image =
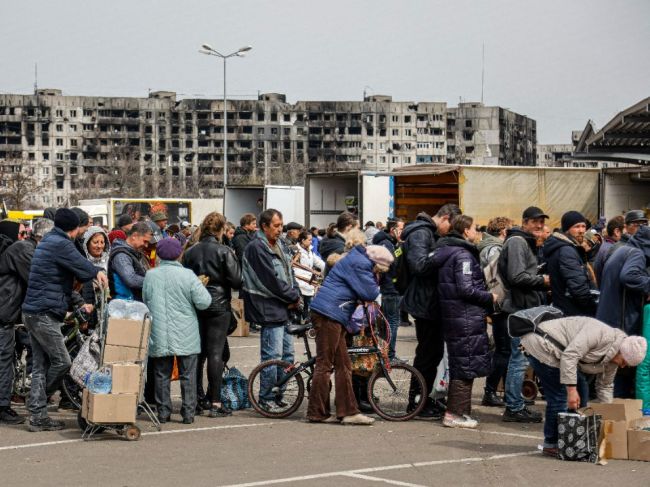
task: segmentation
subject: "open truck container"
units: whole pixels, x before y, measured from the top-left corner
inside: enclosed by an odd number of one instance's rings
[[[632,209],[643,209],[650,218],[650,167],[639,166],[630,168],[606,168],[602,170],[600,197],[600,215],[604,215],[608,219],[626,212]]]
[[[558,226],[562,214],[570,209],[579,211],[592,221],[596,221],[598,215],[599,169],[548,168],[501,166],[465,166],[438,165],[407,168],[383,173],[367,171],[358,171],[339,173],[318,173],[308,174],[305,194],[307,224],[325,228],[341,212],[346,210],[356,212],[364,224],[367,220],[384,221],[389,217],[399,217],[407,221],[412,221],[421,210],[433,215],[445,203],[456,203],[479,224],[486,224],[493,216],[507,216],[519,224],[523,209],[532,205],[541,207],[550,215],[549,226]]]
[[[228,186],[226,193],[226,216],[227,220],[237,224],[244,213],[252,213],[257,215],[265,208],[273,208],[279,210],[283,215],[283,219],[285,223],[292,221],[302,223],[304,215],[304,188],[300,186],[240,186]]]

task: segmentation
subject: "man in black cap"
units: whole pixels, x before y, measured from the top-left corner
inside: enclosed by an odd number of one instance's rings
[[[289,257],[293,257],[299,250],[297,244],[298,237],[303,228],[303,226],[296,222],[291,222],[286,225],[286,233],[282,240],[283,245],[284,245]]]
[[[507,314],[542,305],[545,301],[545,290],[550,284],[549,276],[540,274],[538,269],[537,248],[535,233],[543,230],[545,221],[549,217],[540,208],[532,206],[523,211],[521,227],[514,227],[506,232],[506,238],[499,258],[498,271],[508,291],[501,309]],[[506,408],[502,419],[507,422],[540,423],[543,415],[527,408],[521,393],[525,372],[528,366],[528,361],[520,349],[520,338],[511,338],[511,354],[508,366],[505,389]]]
[[[134,223],[132,217],[128,214],[123,214],[121,215],[120,215],[117,221],[117,225],[118,229],[122,230],[127,236],[129,232]]]
[[[545,243],[543,247],[543,253],[550,279],[553,305],[558,308],[567,316],[594,316],[597,308],[597,300],[596,285],[593,273],[588,263],[588,256],[583,244],[587,228],[586,219],[582,214],[576,211],[568,211],[561,218],[561,232],[554,233]]]
[[[28,285],[25,300],[22,307],[24,324],[31,334],[33,361],[32,382],[28,405],[30,413],[29,430],[33,432],[59,430],[64,428],[64,423],[50,418],[47,411],[47,398],[58,389],[61,381],[70,368],[71,362],[61,331],[64,317],[69,307],[74,278],[82,282],[86,282],[96,278],[101,287],[108,287],[108,281],[105,273],[79,254],[73,243],[79,232],[79,219],[76,213],[70,209],[62,208],[56,211],[54,222],[55,226],[42,240],[36,248],[31,264]],[[85,305],[87,313],[92,311],[92,305]]]
[[[91,223],[90,217],[87,212],[82,209],[77,207],[70,208],[77,216],[79,220],[79,227],[78,231],[77,236],[74,241],[75,246],[82,256],[86,257],[86,255],[83,244],[83,236],[87,229],[90,227]]]

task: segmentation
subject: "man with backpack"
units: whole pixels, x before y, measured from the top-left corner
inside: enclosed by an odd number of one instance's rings
[[[395,286],[395,262],[393,262],[388,272],[382,275],[380,284],[381,298],[381,308],[390,326],[390,339],[388,356],[391,362],[403,362],[403,360],[398,358],[395,350],[397,334],[400,322],[400,304],[401,298],[400,294]],[[372,245],[380,245],[384,247],[395,257],[400,253],[399,244],[400,238],[404,225],[404,221],[398,218],[389,220],[384,230],[376,232],[372,240]]]
[[[539,207],[529,207],[522,213],[522,225],[508,230],[505,242],[499,258],[498,271],[507,290],[505,298],[501,307],[505,314],[510,314],[520,310],[539,306],[545,303],[545,291],[550,283],[549,276],[539,273],[535,233],[543,230],[544,222],[548,217]],[[506,407],[502,419],[506,422],[537,423],[542,421],[542,415],[527,408],[521,393],[528,362],[520,349],[520,338],[512,338],[510,355],[505,386]]]
[[[624,331],[610,327],[594,318],[580,316],[554,319],[540,323],[536,331],[525,334],[520,339],[529,361],[542,385],[547,403],[545,415],[543,454],[549,456],[558,456],[558,413],[577,409],[588,398],[581,398],[577,386],[580,373],[596,375],[596,393],[601,402],[608,403],[612,401],[614,378],[618,369],[630,366],[635,367],[643,361],[647,352],[647,343],[645,338],[637,336],[627,336]]]
[[[428,398],[433,389],[438,366],[444,355],[444,343],[442,327],[437,315],[437,269],[434,264],[434,250],[436,241],[450,231],[452,218],[463,213],[456,204],[446,204],[432,217],[423,212],[417,215],[416,220],[407,225],[402,233],[403,244],[402,249],[403,255],[396,267],[397,278],[396,285],[398,291],[404,292],[403,307],[415,320],[417,343],[413,365],[425,378],[428,391],[424,391]],[[419,416],[440,419],[444,412],[434,404],[430,397]],[[418,393],[412,390],[411,394]]]
[[[492,359],[492,371],[487,377],[482,402],[482,406],[497,407],[503,407],[506,403],[495,393],[501,379],[505,383],[511,350],[510,338],[507,332],[507,314],[498,309],[491,315],[492,331],[495,347]],[[502,296],[503,290],[502,282],[498,275],[498,262],[507,232],[512,226],[512,220],[506,217],[496,217],[489,221],[482,240],[477,246],[480,253],[480,265],[484,272],[488,290]],[[500,286],[502,291],[497,290]]]

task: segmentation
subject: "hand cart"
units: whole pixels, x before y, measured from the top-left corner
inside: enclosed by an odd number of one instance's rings
[[[96,434],[111,430],[129,441],[135,441],[140,439],[142,431],[135,423],[93,423],[82,416],[83,406],[78,415],[78,424],[82,432],[82,440],[92,440]],[[146,321],[151,321],[151,315],[147,312],[143,318],[142,323],[142,330],[140,340],[140,351],[147,350],[142,359],[134,362],[140,366],[140,389],[138,395],[138,402],[136,416],[140,413],[146,414],[157,430],[161,431],[161,424],[151,407],[144,399],[144,388],[146,376],[148,352],[147,343],[149,339],[149,334],[146,330],[151,328],[146,326]],[[102,363],[103,362],[108,319],[108,309],[106,305],[106,294],[103,294],[103,298],[98,301],[98,322],[97,329],[100,339]],[[101,363],[99,369],[105,365]]]

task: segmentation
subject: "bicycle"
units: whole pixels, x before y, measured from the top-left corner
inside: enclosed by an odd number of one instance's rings
[[[307,361],[291,364],[281,360],[269,360],[258,365],[251,373],[249,377],[248,393],[252,406],[259,414],[271,418],[285,418],[294,413],[301,405],[305,395],[305,383],[302,374],[307,375],[307,391],[311,390],[311,385],[316,359],[311,352],[308,337],[312,324],[287,324],[287,332],[303,339],[306,351]],[[374,370],[368,380],[367,390],[368,400],[376,414],[387,421],[404,421],[412,419],[421,411],[427,400],[422,391],[426,391],[426,383],[420,372],[409,364],[387,364],[374,335],[372,333],[374,345],[347,348],[350,355],[376,355],[378,360]],[[269,375],[277,374],[278,380],[271,387],[269,392],[275,397],[269,401],[261,400],[259,396],[261,389],[261,377],[266,368]]]

